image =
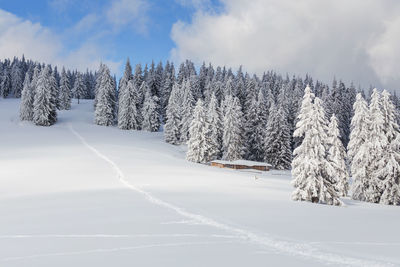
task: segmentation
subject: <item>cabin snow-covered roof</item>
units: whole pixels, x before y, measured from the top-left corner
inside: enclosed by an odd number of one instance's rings
[[[232,161],[218,160],[214,160],[210,162],[212,162],[222,164],[240,165],[249,166],[249,167],[258,166],[272,167],[272,165],[268,163],[263,162],[259,162],[246,160],[238,160]]]

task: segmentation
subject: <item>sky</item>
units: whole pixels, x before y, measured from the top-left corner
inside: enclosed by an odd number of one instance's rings
[[[0,59],[24,55],[28,58],[81,70],[98,68],[100,62],[105,62],[117,75],[121,74],[125,62],[128,56],[132,63],[146,63],[170,60],[177,64],[186,59],[190,59],[199,65],[203,62],[232,67],[235,71],[241,64],[247,72],[260,74],[271,69],[283,74],[296,75],[309,74],[318,79],[330,84],[334,77],[366,88],[371,85],[379,88],[400,91],[400,1],[396,0],[251,0],[52,0],[0,0]]]

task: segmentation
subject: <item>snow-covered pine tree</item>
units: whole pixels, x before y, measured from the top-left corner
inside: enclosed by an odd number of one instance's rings
[[[39,76],[37,81],[34,99],[33,108],[33,121],[36,125],[43,126],[49,126],[55,123],[57,119],[56,114],[56,107],[55,100],[53,94],[53,90],[55,90],[56,82],[53,76],[50,72],[50,67],[46,66],[41,72]]]
[[[375,87],[371,96],[371,100],[369,108],[370,124],[367,142],[364,143],[365,147],[361,147],[360,149],[366,149],[367,151],[365,158],[367,165],[366,177],[368,182],[366,186],[366,201],[375,203],[379,203],[381,195],[382,180],[381,171],[384,166],[382,160],[385,156],[385,150],[388,145],[388,141],[384,131],[384,118],[381,106],[381,95]]]
[[[71,107],[71,89],[70,80],[64,68],[64,66],[61,72],[60,84],[59,97],[59,101],[60,109],[63,110],[69,110]]]
[[[254,94],[252,99],[249,103],[250,106],[247,109],[246,121],[244,122],[245,144],[245,159],[259,161],[261,160],[256,157],[261,153],[257,149],[260,145],[259,141],[264,140],[259,136],[264,134],[265,128],[260,133],[259,128],[260,120],[258,116],[258,107],[257,96]]]
[[[130,130],[132,129],[136,130],[140,129],[140,123],[141,123],[138,119],[140,118],[139,113],[136,106],[136,101],[135,96],[136,86],[134,81],[130,78],[124,85],[120,87],[119,99],[118,114],[118,128],[126,130]]]
[[[72,91],[74,96],[78,101],[78,105],[79,103],[81,98],[82,100],[86,95],[86,90],[85,85],[84,83],[82,74],[78,72],[76,77],[75,80],[74,86]]]
[[[21,92],[23,88],[24,77],[24,73],[18,61],[15,61],[12,67],[11,74],[11,81],[12,91],[12,95],[17,98],[21,97]]]
[[[128,81],[133,79],[132,68],[130,64],[129,57],[126,62],[124,73],[119,83],[119,85],[118,92],[120,93],[127,87]]]
[[[134,97],[135,92],[134,83],[130,83],[129,81],[133,80],[132,69],[128,58],[127,60],[124,73],[119,83],[118,96],[119,105],[118,106],[118,128],[127,130],[134,129],[135,123],[134,124],[133,114],[136,110],[136,105]]]
[[[292,195],[292,200],[303,201],[308,201],[316,203],[326,203],[332,205],[340,205],[341,203],[335,189],[335,185],[331,180],[331,176],[328,174],[333,174],[332,168],[326,158],[327,124],[321,101],[317,98],[314,99],[314,95],[308,85],[305,90],[305,92],[299,114],[294,136],[303,138],[302,143],[293,151],[294,157],[292,164],[292,171],[293,179],[292,183],[295,189]]]
[[[9,69],[8,66],[5,66],[2,77],[0,85],[1,94],[0,96],[4,98],[6,98],[10,93],[12,89],[11,80],[11,74]]]
[[[41,70],[40,69],[38,66],[35,66],[31,80],[31,85],[33,89],[34,93],[35,92],[37,84],[37,80],[38,81]]]
[[[29,73],[26,73],[25,79],[24,81],[21,99],[20,108],[20,118],[23,122],[23,120],[32,121],[33,119],[33,109],[34,95],[34,91],[31,85],[30,77]]]
[[[101,82],[102,76],[103,78],[103,73],[102,73],[105,69],[103,65],[105,64],[101,63],[100,64],[99,69],[96,73],[95,81],[94,94],[94,102],[93,100],[94,109],[96,109],[97,101],[97,97],[99,93],[99,89]],[[67,74],[70,80],[70,84],[72,85],[73,83],[72,79],[72,75],[68,75],[70,73],[68,70]]]
[[[390,98],[390,95],[385,89],[382,94],[382,108],[384,120],[384,130],[388,143],[388,144],[384,151],[384,158],[379,159],[381,168],[378,174],[381,180],[382,180],[381,187],[382,194],[380,199],[380,203],[390,205],[400,205],[400,164],[399,166],[400,158],[400,140],[399,127],[396,120],[396,110]]]
[[[263,90],[260,90],[258,94],[257,101],[257,115],[258,123],[254,131],[254,139],[255,145],[253,146],[254,152],[253,159],[257,161],[263,161],[265,157],[264,140],[265,142],[265,131],[267,124],[269,113],[268,108],[269,110],[270,105],[267,100],[263,92]],[[290,150],[290,158],[292,152]]]
[[[352,195],[352,199],[364,201],[366,200],[366,191],[369,178],[367,158],[369,156],[367,146],[369,131],[370,120],[369,111],[367,103],[359,92],[356,97],[356,100],[353,106],[354,114],[351,124],[352,130],[350,136],[350,140],[347,149],[347,155],[350,166],[351,176],[353,181],[351,187]]]
[[[207,116],[207,120],[209,129],[209,149],[207,155],[207,161],[210,161],[221,158],[222,138],[222,125],[220,109],[218,103],[217,99],[214,93],[212,93],[206,116]]]
[[[135,100],[137,109],[139,113],[138,114],[138,118],[137,120],[141,122],[142,121],[141,112],[143,106],[145,93],[147,92],[148,85],[146,80],[143,80],[139,87],[136,88],[135,93]]]
[[[196,104],[193,115],[193,119],[190,125],[189,133],[188,148],[186,156],[187,160],[198,163],[204,163],[208,162],[207,154],[209,146],[209,134],[207,133],[209,129],[207,119],[203,105],[203,100],[199,99]]]
[[[191,122],[193,118],[193,112],[195,104],[195,100],[194,99],[190,81],[189,79],[183,81],[181,89],[183,92],[183,99],[181,117],[182,115],[180,130],[181,131],[180,136],[180,142],[185,144],[188,140],[189,136],[189,130]]]
[[[243,128],[242,118],[243,114],[241,110],[239,99],[237,97],[227,96],[224,102],[225,104],[225,108],[223,122],[223,159],[231,161],[234,160],[242,159],[244,152],[243,137],[242,126]]]
[[[345,197],[348,193],[349,187],[348,181],[349,177],[348,178],[348,173],[345,161],[345,150],[342,142],[340,139],[340,135],[338,127],[338,123],[335,115],[333,114],[330,120],[328,127],[328,160],[332,166],[334,171],[335,179],[337,182],[336,186],[339,196]]]
[[[161,94],[160,98],[161,108],[162,109],[161,113],[163,121],[164,122],[166,122],[166,110],[168,103],[169,97],[172,90],[172,87],[174,83],[175,77],[174,66],[171,62],[171,64],[167,61],[166,65],[164,69],[161,86]]]
[[[265,161],[273,165],[274,168],[283,170],[284,169],[290,169],[291,163],[291,153],[292,155],[290,140],[290,131],[289,126],[287,120],[287,114],[283,105],[281,104],[277,108],[273,102],[270,108],[270,114],[269,119],[267,123],[266,130],[266,134],[264,142],[265,156]]]
[[[115,105],[116,107],[115,101],[116,97],[115,96],[115,84],[113,78],[110,74],[108,67],[102,63],[100,73],[101,77],[98,79],[99,83],[96,96],[97,102],[95,106],[95,124],[105,126],[109,126],[113,124],[115,119]]]
[[[158,97],[156,95],[152,96],[151,89],[147,86],[146,90],[145,97],[141,114],[143,119],[142,124],[142,130],[153,132],[158,132],[160,127],[160,115],[158,111],[159,110],[157,105],[158,101]]]
[[[182,98],[183,98],[181,93],[180,86],[177,82],[175,82],[172,89],[169,100],[166,113],[167,115],[167,121],[164,127],[164,137],[166,142],[170,143],[175,145],[180,144],[180,140],[181,114]]]
[[[51,120],[53,121],[53,125],[57,120],[57,115],[58,101],[58,97],[59,89],[58,85],[54,71],[52,72],[51,72],[49,80],[49,85],[51,88]],[[51,67],[50,65],[50,69],[51,71]]]

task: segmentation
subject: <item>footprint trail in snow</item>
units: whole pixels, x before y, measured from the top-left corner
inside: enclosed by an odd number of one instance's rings
[[[287,241],[278,240],[264,235],[260,236],[250,231],[225,224],[205,216],[187,211],[180,207],[164,201],[161,199],[154,196],[150,193],[127,181],[124,174],[117,164],[86,141],[84,137],[75,130],[71,124],[69,124],[69,129],[81,142],[85,146],[97,156],[106,162],[113,168],[120,183],[132,190],[143,195],[146,199],[152,203],[176,212],[178,214],[199,224],[210,226],[233,234],[239,239],[251,242],[265,248],[271,249],[277,253],[285,254],[307,258],[317,260],[322,263],[331,264],[336,264],[348,266],[395,266],[395,264],[388,262],[382,262],[345,256],[322,251],[310,245],[302,243],[298,243]]]

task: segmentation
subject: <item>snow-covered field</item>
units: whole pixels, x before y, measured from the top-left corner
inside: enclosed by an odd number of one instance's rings
[[[262,174],[221,169],[186,162],[183,148],[164,143],[162,134],[120,130],[113,127],[101,127],[93,124],[92,101],[87,101],[80,105],[74,104],[72,110],[60,112],[58,123],[51,127],[39,127],[20,122],[18,116],[19,100],[3,98],[0,102],[0,266],[212,266],[320,266],[324,264],[358,266],[400,266],[400,207],[369,204],[344,199],[346,206],[338,207],[291,201],[290,171],[273,171]]]

